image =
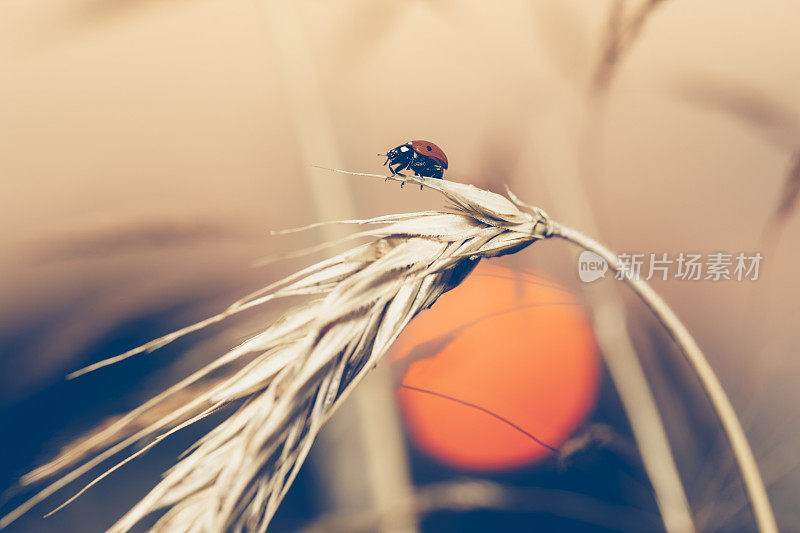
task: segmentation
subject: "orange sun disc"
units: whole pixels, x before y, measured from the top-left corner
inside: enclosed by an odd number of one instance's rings
[[[585,420],[593,407],[599,382],[600,366],[593,330],[583,309],[567,290],[546,280],[500,267],[481,265],[463,284],[443,296],[434,306],[417,317],[397,341],[390,357],[394,365],[407,368],[397,393],[403,417],[413,441],[423,452],[451,466],[473,470],[501,470],[523,466],[545,458],[553,453],[547,446],[558,447]]]

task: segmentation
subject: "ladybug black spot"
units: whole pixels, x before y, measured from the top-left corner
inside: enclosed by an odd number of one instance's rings
[[[432,151],[432,150],[431,146],[427,146],[427,151]]]

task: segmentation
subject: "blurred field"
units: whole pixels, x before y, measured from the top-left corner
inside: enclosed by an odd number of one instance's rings
[[[432,139],[445,150],[451,164],[446,177],[502,192],[504,186],[568,224],[578,206],[563,204],[559,175],[577,174],[591,205],[601,239],[616,250],[661,253],[763,252],[765,257],[759,282],[652,281],[705,349],[741,416],[767,481],[781,531],[799,531],[800,439],[800,365],[796,358],[800,251],[800,217],[787,214],[772,238],[761,239],[778,206],[800,137],[798,5],[783,1],[744,2],[665,0],[653,12],[630,49],[618,62],[604,97],[588,95],[613,2],[534,0],[502,3],[442,0],[370,0],[279,2],[257,1],[29,0],[0,5],[0,427],[4,427],[0,480],[3,489],[94,423],[124,411],[251,334],[281,310],[272,307],[133,362],[65,383],[64,374],[217,311],[236,298],[308,263],[306,258],[251,268],[260,257],[305,247],[331,237],[320,230],[292,238],[270,236],[268,232],[341,216],[360,218],[440,207],[440,198],[427,191],[325,172],[311,165],[381,173],[380,152],[413,138]],[[628,298],[631,329],[663,416],[698,527],[703,531],[752,531],[737,475],[700,390],[666,337],[638,303]],[[576,492],[632,511],[631,531],[663,527],[612,383],[604,371],[594,409],[576,435],[598,424],[613,428],[614,446],[593,445],[563,472],[553,462],[479,475],[447,466],[426,454],[404,432],[412,483],[418,485],[479,477],[514,488],[543,488]],[[370,509],[370,490],[344,450],[359,449],[359,416],[350,402],[326,431],[274,524],[276,531],[294,530],[328,513]],[[17,523],[9,531],[101,531],[141,496],[193,438],[188,434],[109,479],[52,519],[39,517],[74,492],[67,490]],[[615,527],[518,505],[516,510],[435,513],[422,519],[422,530],[609,531]],[[562,243],[543,243],[501,262],[510,269],[539,271],[578,294],[574,263]],[[326,212],[320,212],[319,197],[340,199]]]

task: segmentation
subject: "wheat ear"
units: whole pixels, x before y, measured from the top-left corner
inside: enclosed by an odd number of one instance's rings
[[[409,321],[462,281],[481,259],[514,253],[541,239],[557,236],[596,252],[618,269],[614,255],[598,243],[550,219],[542,210],[525,205],[509,192],[509,197],[451,181],[392,177],[438,190],[451,202],[451,211],[399,214],[359,222],[369,227],[353,237],[373,237],[371,241],[316,264],[241,300],[220,315],[221,319],[284,296],[307,295],[312,301],[294,308],[254,337],[104,429],[65,450],[59,457],[23,478],[23,483],[32,483],[57,474],[59,478],[0,521],[1,528],[62,487],[139,441],[150,442],[90,483],[88,487],[175,432],[228,405],[228,416],[186,451],[159,483],[109,530],[113,533],[128,531],[153,512],[164,511],[152,531],[265,531],[304,461],[320,428],[384,354]],[[665,303],[643,281],[626,280],[668,329],[692,365],[714,404],[735,452],[761,532],[776,532],[770,506],[748,443],[722,387],[691,336]],[[130,430],[131,422],[214,371],[222,371],[240,362],[229,374],[143,429]],[[156,348],[179,337],[174,333],[125,354],[129,357]]]

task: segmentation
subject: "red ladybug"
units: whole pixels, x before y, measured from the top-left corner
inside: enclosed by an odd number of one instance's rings
[[[433,143],[425,140],[413,140],[390,150],[385,154],[387,159],[384,165],[388,164],[392,175],[406,176],[400,172],[408,168],[418,176],[441,179],[445,170],[448,166],[448,160],[442,149]]]

